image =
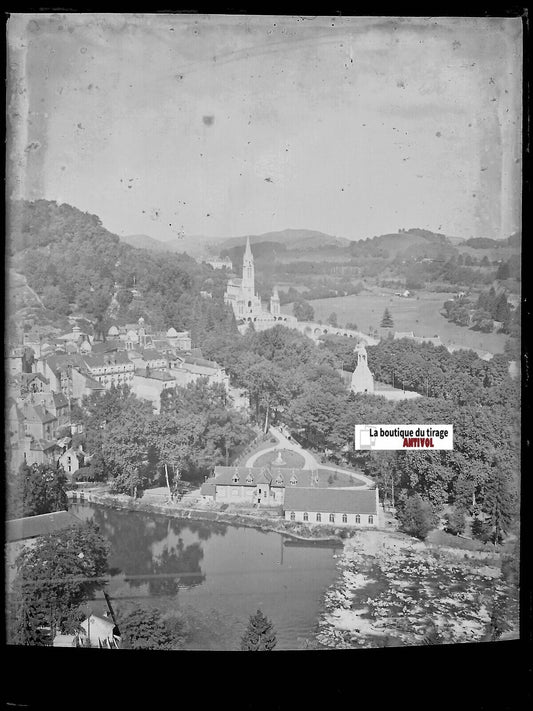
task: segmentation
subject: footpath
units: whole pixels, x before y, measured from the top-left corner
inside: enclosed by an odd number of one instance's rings
[[[345,469],[341,467],[322,464],[309,452],[302,447],[292,438],[289,439],[278,427],[271,426],[269,432],[276,437],[279,443],[255,453],[249,457],[244,466],[248,467],[252,467],[259,457],[269,452],[273,452],[279,450],[289,450],[294,452],[304,458],[305,462],[302,468],[306,470],[322,469],[327,471],[343,473],[357,480],[363,481],[363,484],[346,487],[334,487],[332,488],[355,489],[364,489],[375,486],[373,480],[369,477],[361,473]]]

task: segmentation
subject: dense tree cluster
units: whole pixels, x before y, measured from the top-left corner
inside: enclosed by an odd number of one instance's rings
[[[121,648],[126,649],[173,650],[182,648],[187,636],[187,623],[181,615],[165,615],[157,608],[136,607],[128,611],[120,613],[117,621],[121,636]]]
[[[520,386],[508,375],[509,354],[496,355],[491,361],[484,361],[471,351],[448,352],[446,348],[417,343],[408,339],[386,339],[367,349],[369,365],[377,380],[420,392],[423,398],[394,402],[373,396],[350,394],[339,372],[341,368],[351,371],[355,367],[354,340],[329,337],[318,348],[305,336],[278,325],[273,329],[236,338],[219,337],[206,344],[225,366],[235,384],[246,389],[255,417],[265,428],[272,420],[285,422],[304,444],[322,450],[332,450],[335,460],[362,465],[378,484],[383,496],[390,499],[393,491],[400,510],[409,497],[418,495],[436,511],[447,505],[477,516],[493,538],[508,529],[516,512],[518,486],[520,425],[519,416]],[[353,449],[354,423],[396,423],[401,422],[454,424],[454,451],[375,452],[358,459]]]
[[[181,478],[188,480],[200,480],[218,464],[226,464],[237,447],[253,438],[253,433],[244,415],[232,408],[224,387],[219,384],[209,385],[207,379],[201,379],[186,386],[167,390],[161,396],[161,414],[154,414],[151,404],[136,398],[127,387],[110,389],[103,394],[86,397],[76,415],[84,427],[85,434],[81,437],[85,451],[91,456],[91,473],[94,478],[110,480],[113,490],[137,496],[149,485],[164,483],[174,493]]]
[[[12,476],[8,482],[7,493],[7,512],[10,519],[44,514],[67,509],[68,505],[66,493],[67,478],[62,467],[53,467],[46,465],[36,465],[29,466],[23,463],[16,474]]]
[[[489,290],[481,291],[476,302],[467,297],[456,298],[445,302],[443,307],[445,317],[456,324],[485,332],[493,332],[495,321],[499,323],[501,332],[516,335],[520,328],[520,309],[518,308],[513,311],[508,301],[505,291],[497,292],[492,285]]]
[[[226,275],[204,264],[199,264],[186,254],[155,252],[130,246],[104,228],[99,218],[67,205],[45,200],[32,201],[14,201],[8,205],[9,249],[12,265],[26,276],[29,286],[40,295],[47,310],[59,319],[75,312],[83,312],[104,334],[108,327],[113,294],[117,291],[118,313],[114,313],[113,321],[123,323],[135,321],[141,316],[155,328],[164,329],[171,327],[191,331],[194,342],[200,346],[206,333],[219,329],[235,330],[234,320],[230,310],[223,305]],[[135,287],[141,296],[134,298],[131,290]],[[203,298],[201,290],[210,293],[213,298]]]
[[[8,641],[13,644],[30,645],[50,643],[56,633],[70,634],[75,632],[84,616],[79,607],[93,597],[96,590],[102,588],[104,583],[103,576],[107,573],[109,545],[90,522],[82,527],[73,527],[38,538],[34,545],[23,549],[16,561],[17,572],[8,601]],[[43,638],[42,629],[49,629],[49,637]]]

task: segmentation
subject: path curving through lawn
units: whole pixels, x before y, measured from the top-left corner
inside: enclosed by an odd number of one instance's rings
[[[324,465],[318,462],[312,454],[303,448],[292,439],[288,439],[278,428],[271,426],[269,431],[276,437],[278,443],[251,455],[246,461],[244,467],[253,467],[259,458],[265,454],[271,452],[278,450],[289,450],[294,452],[304,458],[304,462],[303,469],[321,469],[333,472],[339,472],[349,476],[355,480],[363,483],[359,484],[355,484],[351,487],[331,487],[334,488],[357,488],[366,489],[375,486],[375,482],[369,477],[363,474],[350,471],[337,466]]]

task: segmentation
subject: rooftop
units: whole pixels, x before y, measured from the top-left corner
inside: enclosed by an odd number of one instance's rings
[[[47,451],[55,448],[58,446],[56,440],[49,440],[49,441],[42,439],[33,439],[30,446],[30,450],[37,451]]]
[[[376,499],[376,490],[360,489],[304,488],[287,488],[285,492],[284,506],[285,510],[340,513],[377,514]]]
[[[60,511],[51,513],[6,521],[6,543],[33,538],[63,530],[72,526],[83,526],[83,521],[73,514],[67,511]]]
[[[130,364],[130,359],[125,351],[118,351],[110,354],[94,354],[83,356],[82,359],[88,368],[92,368],[105,367],[111,365],[115,365]]]
[[[164,381],[171,381],[176,380],[169,373],[159,370],[149,370],[147,375],[145,368],[139,368],[135,370],[135,376],[140,377],[157,380]]]
[[[23,413],[26,419],[31,420],[37,419],[44,424],[52,421],[56,419],[54,415],[46,410],[42,405],[34,405],[26,403],[23,407]]]
[[[154,349],[143,349],[142,351],[142,355],[145,360],[159,360],[164,359],[164,355]]]

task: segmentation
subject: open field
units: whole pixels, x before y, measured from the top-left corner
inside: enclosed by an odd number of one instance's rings
[[[414,298],[404,298],[387,294],[366,292],[356,295],[310,301],[315,313],[315,320],[324,322],[333,311],[337,314],[339,326],[354,321],[362,332],[377,329],[380,335],[386,335],[389,329],[383,329],[379,327],[384,310],[388,308],[394,321],[393,331],[413,331],[416,336],[433,336],[437,334],[445,345],[455,344],[467,348],[481,349],[493,353],[502,353],[508,336],[501,334],[486,334],[461,327],[446,320],[440,313],[445,300],[451,298],[450,294],[438,292],[420,292]],[[292,313],[292,304],[286,304],[280,309],[284,313]]]

